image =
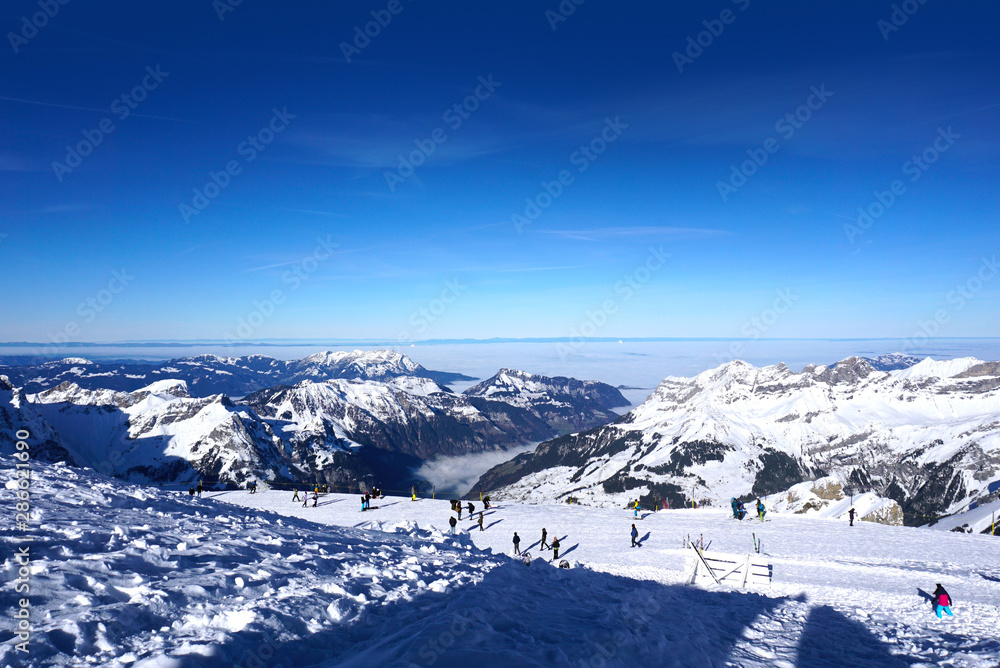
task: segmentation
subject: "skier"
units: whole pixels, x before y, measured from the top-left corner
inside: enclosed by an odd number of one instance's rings
[[[462,511],[462,507],[460,502],[456,502],[456,508],[458,515],[458,519],[461,520]]]
[[[631,547],[640,546],[641,548],[641,543],[639,543],[637,539],[638,537],[638,530],[633,522],[631,530],[631,536],[632,542]]]
[[[366,508],[366,500],[365,495],[361,496],[361,509],[363,512]]]
[[[195,494],[195,489],[194,487],[190,487],[189,490],[189,496],[192,496],[192,498]]]
[[[942,617],[942,611],[946,612],[949,616],[954,616],[950,608],[952,601],[948,592],[944,589],[940,583],[936,583],[936,588],[932,595],[936,614],[940,620]]]
[[[514,555],[521,555],[519,547],[520,538],[515,530],[512,541],[513,541]]]
[[[416,501],[416,489],[415,485],[411,487],[411,501]]]
[[[641,507],[638,499],[634,503],[634,518],[638,519],[638,514]]]
[[[483,500],[484,506],[486,510],[489,510],[491,506],[491,499],[489,495],[488,495],[483,498]]]
[[[293,488],[294,495],[293,496],[293,501],[297,502],[298,500],[299,502],[299,497],[297,488]]]
[[[856,513],[855,509],[852,507],[849,511],[848,516],[849,514],[849,526],[853,527],[853,523]]]
[[[763,522],[764,520],[764,515],[766,514],[766,510],[764,505],[760,498],[757,498],[756,503],[756,507],[759,519]]]
[[[731,501],[731,505],[734,518],[738,520],[739,516],[738,503],[735,497],[732,497]]]
[[[455,533],[457,522],[455,517],[451,516],[449,519],[449,523],[451,528],[451,533]]]
[[[559,541],[557,536],[554,537],[552,542],[553,556],[553,561],[557,560],[560,546]]]
[[[543,527],[542,532],[540,545],[540,549],[547,549],[550,547],[546,541],[547,534],[547,530]],[[556,541],[554,538],[553,545]]]
[[[475,505],[471,502],[470,501],[467,505],[468,511],[470,517],[470,519],[473,514],[475,510]]]
[[[314,493],[313,500],[313,506],[311,507],[317,507],[318,505],[318,501],[319,495],[318,493]]]
[[[742,501],[738,501],[737,512],[737,519],[741,520],[745,518],[746,514],[746,510],[744,505]]]
[[[482,511],[481,513],[480,511],[478,519],[478,523],[480,531],[484,531],[484,519]]]
[[[200,499],[204,490],[202,481],[199,481],[197,488],[197,494]]]

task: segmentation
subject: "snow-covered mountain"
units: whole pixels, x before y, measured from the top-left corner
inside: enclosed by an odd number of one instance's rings
[[[890,371],[906,369],[919,363],[924,359],[898,352],[894,353],[883,354],[873,357],[859,357],[859,359],[866,361],[875,369],[879,371]],[[829,367],[832,368],[837,365],[835,363]]]
[[[27,431],[32,437],[32,459],[41,459],[47,461],[64,461],[71,465],[78,464],[64,446],[59,434],[45,419],[36,406],[29,402],[23,390],[13,387],[6,376],[0,375],[0,453],[9,455],[15,453],[17,440],[23,440],[16,435],[21,431]]]
[[[689,378],[667,377],[644,403],[607,426],[555,439],[486,473],[481,480],[482,488],[500,490],[497,496],[538,501],[574,496],[587,503],[616,505],[641,495],[669,499],[672,504],[696,500],[725,506],[731,496],[770,494],[824,475],[835,474],[849,486],[871,490],[901,504],[907,524],[922,524],[939,515],[957,512],[973,500],[985,502],[1000,494],[1000,364],[969,358],[941,361],[928,359],[902,369],[880,372],[864,359],[850,357],[831,367],[812,365],[795,374],[782,364],[759,368],[738,360]]]
[[[30,365],[0,367],[0,371],[8,376],[12,384],[30,393],[37,393],[68,381],[84,389],[108,389],[129,392],[145,387],[159,380],[184,380],[192,396],[203,397],[219,394],[235,397],[243,396],[257,390],[281,384],[294,384],[303,380],[324,380],[342,378],[373,380],[386,380],[398,377],[426,378],[445,384],[461,380],[475,380],[461,374],[427,370],[404,355],[391,350],[319,352],[299,360],[285,361],[261,355],[234,357],[203,355],[160,362],[96,362],[76,357]]]
[[[609,385],[595,381],[585,381],[564,377],[547,377],[509,369],[502,369],[489,379],[466,390],[464,394],[474,400],[477,406],[483,405],[475,399],[498,401],[524,409],[539,416],[555,431],[561,433],[584,429],[608,422],[618,416],[609,409],[630,405],[620,391]]]
[[[69,383],[29,397],[30,405],[59,436],[72,461],[108,474],[143,482],[192,482],[202,478],[240,483],[249,479],[292,480],[306,478],[306,472],[298,467],[282,442],[251,408],[235,404],[224,395],[191,398],[183,381],[161,381],[135,391],[87,390]]]
[[[234,403],[224,394],[192,397],[185,380],[161,380],[132,391],[83,388],[69,381],[30,396],[10,388],[8,400],[1,405],[9,414],[26,404],[34,419],[52,434],[50,461],[66,460],[134,481],[181,482],[201,480],[241,483],[249,479],[315,481],[346,486],[365,480],[405,488],[415,481],[412,471],[430,458],[499,450],[544,440],[571,430],[571,425],[591,426],[609,421],[611,415],[601,406],[625,401],[617,391],[605,384],[506,372],[513,378],[531,379],[529,392],[500,392],[490,397],[456,394],[434,381],[416,376],[389,376],[394,371],[415,371],[414,366],[397,366],[398,359],[387,357],[380,374],[388,380],[307,380],[257,391]],[[303,370],[333,364],[330,358],[303,359]],[[24,416],[10,422],[25,423]]]

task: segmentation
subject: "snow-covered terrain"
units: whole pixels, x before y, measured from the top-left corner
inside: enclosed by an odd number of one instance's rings
[[[0,600],[7,619],[23,595],[14,591],[20,565],[13,556],[23,545],[29,549],[31,632],[27,657],[15,649],[20,639],[5,625],[0,636],[0,665],[171,668],[202,666],[646,666],[710,666],[995,667],[1000,649],[1000,554],[992,537],[814,518],[771,511],[767,522],[731,520],[723,510],[670,510],[633,520],[627,511],[573,506],[521,506],[504,502],[486,513],[483,533],[463,514],[458,536],[447,535],[448,502],[387,497],[362,514],[355,496],[323,495],[317,507],[303,508],[288,491],[206,493],[204,498],[122,483],[61,465],[34,463],[31,486],[32,522],[26,533],[7,525],[0,534],[7,577]],[[707,542],[711,551],[746,553],[755,539],[773,566],[773,585],[753,591],[680,585],[687,551],[680,542],[687,536]],[[953,594],[955,617],[937,620],[926,597],[939,581]],[[554,568],[537,543],[542,526],[559,539],[570,570]],[[0,498],[9,509],[15,501],[13,461],[0,460]],[[509,556],[513,531],[522,535],[522,548],[535,556],[529,567]],[[644,546],[629,548],[628,529],[636,522]]]
[[[666,498],[677,504],[690,499],[725,506],[731,496],[772,494],[794,484],[833,473],[852,488],[864,488],[899,502],[909,524],[924,524],[937,516],[963,511],[971,502],[988,503],[1000,495],[1000,364],[968,358],[940,361],[929,359],[901,369],[880,372],[864,359],[849,358],[831,367],[811,364],[796,374],[782,364],[759,368],[736,360],[689,378],[667,377],[647,401],[609,425],[541,444],[536,450],[495,468],[481,478],[483,489],[502,489],[504,496],[533,501],[576,497],[587,503],[620,506],[635,496]],[[890,366],[901,360],[885,359]]]

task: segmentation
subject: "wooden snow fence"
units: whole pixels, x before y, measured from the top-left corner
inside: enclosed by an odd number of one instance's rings
[[[699,585],[722,584],[739,588],[745,588],[749,586],[770,586],[773,568],[766,558],[756,554],[730,554],[702,551],[697,546],[691,545],[694,554],[688,557],[685,572],[685,585]]]

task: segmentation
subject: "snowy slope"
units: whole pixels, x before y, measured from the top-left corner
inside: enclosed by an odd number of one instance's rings
[[[7,577],[0,601],[7,611],[16,605],[14,551],[27,543],[31,556],[32,634],[28,661],[14,650],[17,637],[0,637],[0,662],[4,665],[168,668],[202,666],[588,666],[863,666],[873,668],[946,665],[975,668],[997,665],[1000,588],[1000,561],[993,538],[864,523],[849,529],[845,522],[774,513],[772,522],[734,522],[717,510],[677,510],[649,515],[639,523],[644,547],[628,549],[628,513],[594,508],[502,505],[486,516],[488,528],[450,537],[441,531],[449,515],[445,501],[387,499],[362,515],[353,497],[325,495],[317,508],[302,508],[285,492],[223,492],[201,498],[124,484],[56,465],[36,464],[32,480],[33,525],[24,544],[10,528],[0,533]],[[702,534],[713,550],[743,552],[751,545],[754,532],[775,568],[772,587],[751,592],[681,586],[682,536]],[[572,570],[554,569],[535,545],[542,525],[559,537]],[[937,621],[922,594],[941,581],[955,598],[955,617]],[[515,529],[536,558],[529,567],[505,556]],[[11,482],[10,460],[0,460],[0,482]],[[14,502],[10,485],[0,485],[0,500]]]
[[[306,474],[296,467],[284,450],[284,444],[250,408],[236,405],[223,395],[192,399],[182,381],[158,381],[148,386],[129,393],[106,390],[86,390],[69,383],[29,397],[34,403],[30,404],[59,434],[63,445],[77,464],[134,481],[194,482],[200,479],[240,482],[250,479],[288,480],[300,478]]]
[[[863,487],[899,502],[912,525],[961,509],[974,499],[986,502],[997,496],[996,484],[1000,476],[1000,365],[969,358],[944,361],[926,360],[903,369],[883,373],[861,358],[849,358],[831,367],[812,365],[795,374],[782,364],[759,368],[738,360],[689,378],[667,377],[646,402],[610,425],[542,444],[534,453],[523,455],[487,473],[481,481],[484,489],[502,488],[506,496],[538,501],[574,495],[589,503],[619,505],[638,495],[652,495],[683,504],[688,498],[724,506],[731,496],[771,494],[803,481],[834,473],[853,487]]]

